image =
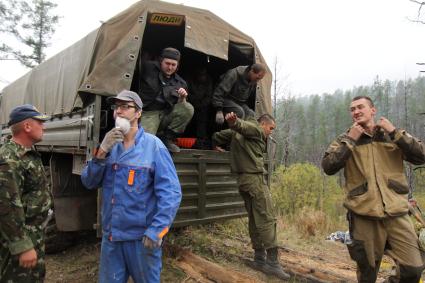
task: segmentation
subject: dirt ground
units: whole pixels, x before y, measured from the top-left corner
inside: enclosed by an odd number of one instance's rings
[[[205,226],[178,231],[168,237],[163,259],[164,266],[160,282],[282,282],[274,277],[266,275],[249,267],[244,263],[247,258],[252,258],[252,253],[247,236],[228,234],[226,230],[221,227]],[[294,243],[280,247],[280,260],[285,270],[292,275],[290,282],[356,282],[355,266],[350,259],[346,248],[342,243],[326,241],[312,242],[306,244],[301,238],[302,245]],[[46,282],[96,282],[98,273],[98,262],[100,250],[100,242],[93,233],[80,238],[74,246],[62,252],[47,256],[47,271]],[[390,261],[385,260],[382,265],[379,282],[383,281],[383,276],[391,271],[392,266]]]

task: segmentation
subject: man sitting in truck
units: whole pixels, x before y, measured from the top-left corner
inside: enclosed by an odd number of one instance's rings
[[[139,95],[144,103],[141,124],[146,132],[158,135],[164,143],[170,152],[179,152],[180,148],[173,141],[183,132],[190,121],[194,113],[194,108],[186,99],[188,94],[186,82],[176,73],[179,65],[181,54],[176,48],[169,47],[162,50],[159,62],[155,61],[146,61],[143,63],[140,77],[140,91]]]
[[[115,97],[107,98],[112,104],[116,126],[106,134],[94,158],[89,161],[83,171],[81,177],[82,183],[89,189],[102,188],[102,239],[99,278],[99,283],[110,282],[127,282],[130,275],[135,283],[148,282],[160,282],[162,239],[167,233],[174,219],[181,200],[181,189],[174,164],[168,151],[160,140],[155,136],[145,132],[143,128],[138,126],[138,120],[142,114],[143,104],[136,92],[124,90]]]

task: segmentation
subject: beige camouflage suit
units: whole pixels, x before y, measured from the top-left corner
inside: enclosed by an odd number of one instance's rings
[[[45,274],[44,253],[44,232],[41,226],[47,217],[48,211],[51,206],[51,196],[45,172],[39,154],[32,149],[27,149],[8,139],[0,149],[0,245],[0,282],[32,282],[43,282]],[[18,255],[33,248],[36,250],[38,259],[37,264],[34,268],[28,269],[19,266]]]
[[[357,262],[357,273],[359,282],[375,282],[384,252],[393,258],[397,266],[397,275],[389,277],[389,282],[415,283],[419,281],[423,267],[423,262],[413,225],[408,216],[408,202],[407,197],[409,189],[404,172],[403,160],[415,164],[423,164],[425,160],[425,149],[423,144],[403,130],[397,129],[389,135],[378,127],[372,135],[364,133],[356,142],[347,135],[348,131],[337,138],[328,148],[322,161],[323,170],[329,175],[337,173],[340,169],[344,168],[346,198],[344,204],[348,211],[348,218],[353,242],[348,247],[351,258]]]

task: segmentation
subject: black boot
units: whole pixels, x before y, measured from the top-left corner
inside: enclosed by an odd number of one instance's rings
[[[271,249],[267,249],[267,253],[266,264],[265,264],[263,269],[268,273],[277,277],[283,280],[288,280],[291,276],[285,272],[280,264],[278,260],[278,248],[269,248]]]
[[[266,261],[266,253],[265,249],[255,249],[254,252],[254,260],[253,262],[255,266],[259,267],[263,267],[265,265]]]
[[[170,130],[166,130],[166,131],[163,137],[162,135],[161,141],[162,140],[164,144],[171,153],[176,153],[180,152],[180,149],[174,142],[177,137],[178,134]]]

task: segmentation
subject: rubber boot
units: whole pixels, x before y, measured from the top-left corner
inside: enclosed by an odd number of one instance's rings
[[[278,260],[278,248],[269,248],[271,249],[267,249],[267,253],[266,264],[265,264],[263,269],[268,273],[277,277],[283,280],[288,280],[291,276],[285,272],[280,264]]]
[[[165,134],[162,139],[162,140],[164,144],[171,153],[176,153],[180,152],[180,149],[174,142],[178,134],[170,130],[166,130]]]
[[[261,268],[265,265],[266,261],[266,253],[265,249],[255,249],[254,252],[254,259],[253,263],[257,268]]]

